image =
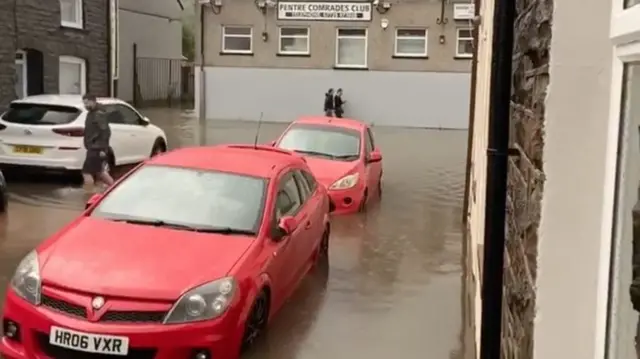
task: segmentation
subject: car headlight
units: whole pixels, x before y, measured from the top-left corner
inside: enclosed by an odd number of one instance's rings
[[[329,189],[335,190],[340,189],[348,189],[354,187],[358,182],[359,178],[359,174],[355,172],[355,174],[348,175],[338,180],[331,185]]]
[[[173,324],[193,322],[213,319],[221,315],[227,310],[230,305],[237,286],[236,281],[230,277],[226,277],[200,286],[191,290],[183,295],[174,305],[167,315],[164,321],[165,324]]]
[[[32,251],[24,257],[19,264],[11,281],[11,285],[14,291],[21,297],[32,304],[39,305],[41,298],[41,280],[39,268],[38,256],[36,251]]]

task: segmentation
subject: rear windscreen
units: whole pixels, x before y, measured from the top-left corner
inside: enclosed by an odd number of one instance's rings
[[[81,112],[79,109],[73,107],[52,105],[35,104],[17,103],[13,103],[7,112],[2,115],[2,119],[7,122],[14,123],[36,125],[58,125],[71,123],[78,117]]]

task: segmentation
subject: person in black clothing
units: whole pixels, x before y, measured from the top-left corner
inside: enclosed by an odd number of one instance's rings
[[[334,108],[335,116],[339,118],[342,118],[344,113],[344,109],[343,107],[346,102],[342,98],[343,91],[340,87],[336,92],[334,98]]]
[[[324,112],[326,116],[331,117],[333,116],[334,108],[334,91],[331,87],[325,94],[324,105]]]
[[[633,233],[632,244],[633,249],[632,252],[632,281],[630,287],[630,297],[633,307],[636,312],[640,312],[640,200],[635,205],[632,212]],[[640,320],[639,318],[636,331],[635,344],[637,357],[640,358]]]
[[[90,94],[84,94],[83,99],[84,105],[88,112],[86,116],[84,136],[84,146],[86,150],[86,156],[82,170],[85,187],[93,187],[98,180],[109,186],[115,182],[108,172],[108,168],[107,164],[108,158],[109,144],[111,133],[106,112],[102,106],[98,104],[95,96]]]

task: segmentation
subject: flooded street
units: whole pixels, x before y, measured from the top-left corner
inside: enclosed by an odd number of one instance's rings
[[[467,133],[463,131],[436,131],[375,127],[374,134],[383,154],[384,186],[382,202],[371,206],[366,214],[334,219],[330,252],[330,272],[326,281],[309,277],[273,322],[268,334],[248,359],[324,359],[328,358],[409,359],[464,359],[465,355],[462,343],[462,235],[460,229]],[[0,296],[4,297],[5,287],[19,260],[39,242],[60,228],[81,211],[87,198],[77,182],[61,176],[9,175],[10,204],[8,214],[0,219]],[[170,148],[229,142],[254,142],[256,124],[224,121],[211,121],[203,125],[196,119],[168,111],[150,110],[143,113],[166,130]],[[259,143],[271,142],[284,129],[284,125],[262,124]]]

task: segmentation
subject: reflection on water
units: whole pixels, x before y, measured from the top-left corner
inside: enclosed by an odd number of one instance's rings
[[[384,156],[384,190],[382,203],[373,205],[366,214],[339,218],[333,220],[329,274],[324,279],[316,273],[305,280],[300,289],[274,320],[268,334],[247,357],[252,359],[399,358],[408,359],[440,358],[463,359],[464,353],[461,342],[462,319],[461,308],[461,241],[460,224],[464,177],[466,132],[415,130],[380,127],[373,129]],[[10,212],[6,218],[0,218],[0,285],[3,290],[18,260],[40,241],[58,229],[82,210],[87,197],[73,178],[55,177],[37,181],[30,177],[10,179]],[[203,121],[166,110],[152,110],[144,113],[167,131],[170,148],[229,142],[253,142],[257,127],[255,123],[242,123],[230,121]],[[262,124],[258,143],[266,143],[276,138],[285,126],[281,124]]]

